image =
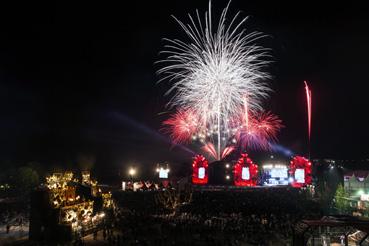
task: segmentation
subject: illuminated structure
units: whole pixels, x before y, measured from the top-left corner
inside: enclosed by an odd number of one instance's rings
[[[366,194],[369,190],[369,171],[365,170],[357,170],[355,171],[348,171],[344,173],[344,188],[346,192],[351,195],[357,195],[360,191],[364,191]]]
[[[237,186],[256,186],[257,182],[258,174],[258,166],[250,159],[246,153],[241,153],[241,157],[235,165],[234,168],[234,185]]]
[[[91,179],[89,172],[82,172],[81,178],[81,182],[75,177],[71,171],[63,173],[54,173],[53,175],[46,177],[46,187],[38,189],[32,194],[31,201],[31,210],[29,235],[30,239],[35,240],[49,239],[56,240],[71,240],[75,234],[85,234],[97,229],[103,223],[106,213],[110,211],[114,206],[110,191],[104,194],[98,187],[96,181]]]
[[[300,156],[296,156],[290,161],[290,165],[285,164],[282,162],[269,162],[263,165],[261,173],[259,174],[258,165],[251,160],[247,153],[242,153],[240,158],[236,163],[232,164],[228,162],[220,161],[216,161],[209,164],[203,155],[196,155],[192,164],[192,183],[196,185],[223,185],[227,186],[232,184],[238,187],[248,187],[260,185],[262,186],[289,185],[296,188],[300,188],[312,184],[312,163],[307,159]]]
[[[192,164],[192,171],[193,169],[192,178],[192,183],[195,184],[207,184],[208,182],[208,162],[205,157],[201,155],[196,155]]]
[[[311,162],[307,159],[301,156],[295,156],[290,162],[290,170],[289,170],[291,181],[291,186],[298,188],[299,188],[303,187],[307,185],[311,185],[312,181],[312,166]]]
[[[269,164],[264,164],[263,167],[263,176],[262,181],[263,179],[263,185],[269,185],[267,186],[276,185],[288,185],[288,166],[281,163],[271,163]]]
[[[170,173],[169,165],[168,163],[162,164],[158,163],[157,166],[156,171],[158,174],[159,179],[168,179],[169,177],[169,171]]]

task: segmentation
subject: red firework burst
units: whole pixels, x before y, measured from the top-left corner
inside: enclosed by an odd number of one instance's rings
[[[190,110],[180,110],[180,109],[176,111],[176,112],[172,117],[168,119],[163,122],[164,128],[165,131],[169,133],[172,140],[175,144],[187,143],[190,142],[193,135],[196,134],[198,126],[197,125],[198,120],[197,119],[196,115]]]
[[[242,126],[237,133],[236,137],[242,146],[252,148],[256,148],[268,150],[271,146],[272,142],[276,141],[276,136],[279,131],[283,127],[282,122],[278,117],[270,112],[264,112],[257,115],[247,114],[247,123],[243,117]]]

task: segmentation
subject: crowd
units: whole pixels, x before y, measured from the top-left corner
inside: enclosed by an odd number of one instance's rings
[[[0,226],[4,229],[0,231],[2,231],[6,233],[7,234],[11,233],[14,228],[21,229],[24,227],[28,226],[29,220],[29,215],[27,207],[25,204],[18,201],[2,201],[4,202],[0,202]]]
[[[165,189],[169,189],[173,188],[172,184],[170,182],[166,181],[161,182],[147,181],[138,181],[134,182],[130,181],[131,182],[126,182],[126,186],[123,188],[128,191],[130,190],[135,191],[155,191]]]
[[[119,205],[120,210],[117,215],[118,221],[116,226],[120,229],[123,235],[122,242],[133,244],[137,241],[141,245],[240,245],[245,243],[259,245],[277,245],[286,245],[291,242],[294,223],[299,220],[306,217],[320,217],[319,206],[309,198],[307,194],[303,191],[291,188],[266,188],[264,189],[253,189],[229,191],[225,190],[211,191],[193,191],[191,202],[184,203],[173,211],[165,210],[155,198],[159,192],[145,192],[116,194],[116,200]]]
[[[306,191],[287,187],[254,188],[230,190],[220,189],[206,189],[188,190],[180,192],[170,186],[158,185],[158,188],[151,189],[145,184],[145,188],[140,189],[136,192],[126,191],[120,191],[113,193],[116,208],[113,216],[108,216],[115,219],[106,224],[107,226],[92,234],[89,241],[101,240],[108,245],[246,245],[286,245],[291,244],[293,227],[296,222],[304,218],[321,218],[319,205],[311,199]],[[27,214],[19,210],[5,210],[10,206],[5,206],[0,216],[0,222],[5,227],[8,223],[11,227],[27,222]],[[73,245],[84,245],[84,241],[77,241]],[[172,206],[167,206],[167,201]]]

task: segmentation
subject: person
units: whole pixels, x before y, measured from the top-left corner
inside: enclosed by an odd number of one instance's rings
[[[9,234],[10,230],[10,225],[8,223],[6,226],[6,233]]]
[[[93,235],[93,239],[96,240],[97,240],[97,231],[94,231]]]

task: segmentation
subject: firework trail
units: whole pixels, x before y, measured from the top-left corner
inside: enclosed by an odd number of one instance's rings
[[[169,80],[172,85],[166,94],[171,96],[168,106],[180,109],[174,117],[163,124],[169,126],[173,140],[179,142],[186,142],[192,133],[194,139],[198,138],[205,144],[205,148],[213,154],[215,149],[217,159],[222,158],[222,153],[235,133],[235,119],[239,118],[241,107],[245,108],[245,114],[253,113],[255,115],[263,109],[262,102],[271,90],[266,81],[271,77],[263,70],[269,62],[265,60],[269,56],[266,48],[256,45],[255,41],[265,36],[258,32],[247,33],[242,27],[247,18],[240,18],[238,13],[226,24],[229,3],[223,11],[217,24],[214,29],[211,9],[211,2],[209,2],[209,10],[205,14],[205,20],[202,21],[197,10],[195,16],[189,15],[189,25],[173,17],[188,37],[188,42],[176,39],[165,39],[167,43],[163,52],[167,58],[158,62],[165,64],[157,72],[162,75],[162,80]],[[189,110],[196,119],[196,127],[188,126],[188,122],[183,125],[182,119]],[[208,146],[208,142],[212,143],[213,149]],[[182,111],[184,116],[177,115]],[[218,145],[216,150],[214,144]]]
[[[221,158],[223,159],[227,156],[232,152],[234,151],[235,147],[233,146],[226,146],[228,147],[224,148],[223,153],[222,151]]]
[[[308,85],[306,81],[304,81],[306,94],[307,102],[308,121],[308,131],[309,149],[309,160],[310,158],[310,148],[311,130],[311,108],[312,100],[311,102],[312,97],[311,90],[310,90]]]
[[[202,150],[208,153],[208,154],[216,159],[217,159],[217,153],[213,144],[211,143],[206,143],[202,148]]]
[[[310,142],[311,128],[311,90],[310,90],[308,85],[306,81],[304,81],[306,94],[307,102],[308,121],[308,134],[309,140]]]

